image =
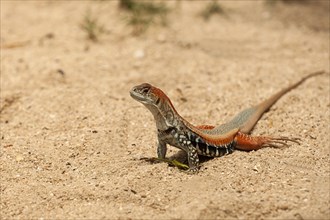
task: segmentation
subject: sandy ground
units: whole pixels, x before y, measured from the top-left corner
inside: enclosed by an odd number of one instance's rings
[[[143,82],[148,82],[162,88],[171,98],[179,113],[193,124],[221,124],[243,109],[260,101],[305,75],[316,70],[329,70],[329,1],[285,4],[281,2],[266,5],[263,1],[230,1],[220,2],[226,12],[225,16],[217,15],[205,22],[198,14],[206,2],[166,2],[171,9],[167,26],[153,25],[141,36],[134,36],[125,18],[127,14],[118,9],[118,2],[112,1],[79,2],[33,1],[1,1],[1,144],[0,148],[1,194],[0,210],[2,219],[156,219],[330,219],[329,145],[330,103],[329,75],[322,75],[311,79],[285,96],[262,118],[253,132],[254,135],[288,136],[301,138],[303,142],[283,149],[267,148],[251,152],[236,151],[230,155],[205,161],[197,175],[189,175],[164,163],[152,164],[140,158],[156,156],[156,136],[154,119],[144,107],[129,96],[130,88]],[[86,39],[86,34],[79,26],[88,10],[96,17],[105,30],[96,43]],[[178,150],[170,147],[168,156],[177,155]]]

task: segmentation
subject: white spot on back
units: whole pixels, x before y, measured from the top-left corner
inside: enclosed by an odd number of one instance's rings
[[[215,156],[218,157],[219,155],[219,149],[217,147],[215,150]]]

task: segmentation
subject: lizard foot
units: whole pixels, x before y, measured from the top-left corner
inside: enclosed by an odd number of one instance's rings
[[[236,138],[237,138],[237,144],[236,148],[237,148],[241,150],[246,150],[248,151],[253,150],[257,150],[261,148],[268,147],[273,147],[278,148],[285,147],[289,146],[287,142],[291,142],[299,144],[300,139],[298,138],[278,137],[256,136],[251,136],[246,134],[240,133],[239,132]]]
[[[301,139],[297,138],[279,137],[274,138],[270,137],[262,144],[262,147],[274,147],[276,148],[287,147],[289,146],[287,142],[291,142],[296,143],[300,145],[300,143]]]

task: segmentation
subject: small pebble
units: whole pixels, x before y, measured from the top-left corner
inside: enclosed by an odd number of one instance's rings
[[[25,158],[21,155],[17,155],[16,157],[16,161],[19,162],[23,160]]]
[[[137,50],[134,52],[134,56],[137,60],[138,59],[144,58],[145,54],[144,50],[140,49],[142,50]]]

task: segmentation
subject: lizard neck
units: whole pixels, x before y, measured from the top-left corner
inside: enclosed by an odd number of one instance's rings
[[[177,112],[170,100],[163,92],[159,91],[157,95],[159,99],[156,104],[152,105],[146,105],[146,107],[150,110],[154,117],[158,131],[164,131],[170,128],[177,127],[182,124],[183,120],[184,120]]]
[[[154,117],[158,131],[167,133],[170,129],[175,128],[178,133],[178,135],[182,135],[186,134],[189,141],[195,141],[202,140],[201,141],[213,146],[222,146],[232,142],[239,129],[232,129],[232,130],[220,135],[213,130],[209,130],[201,129],[192,125],[178,114],[170,100],[160,89],[153,87],[152,91],[155,98],[155,103],[145,103],[146,107],[150,110]]]

